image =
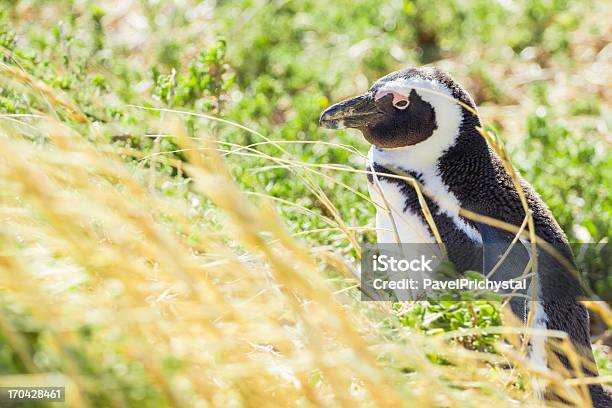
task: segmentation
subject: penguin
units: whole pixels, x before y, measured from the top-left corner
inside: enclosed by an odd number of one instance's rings
[[[456,266],[458,271],[475,270],[484,273],[491,271],[516,234],[464,217],[463,209],[519,227],[526,217],[518,190],[500,158],[477,130],[481,125],[476,106],[468,92],[446,73],[437,68],[406,68],[389,74],[376,81],[365,94],[336,103],[325,110],[320,117],[320,126],[331,129],[350,128],[359,130],[371,145],[367,162],[369,194],[377,205],[376,221],[377,243],[436,243],[436,232],[447,249],[448,257]],[[533,327],[566,332],[579,354],[591,364],[582,368],[585,376],[597,376],[589,335],[589,316],[585,307],[576,300],[583,292],[579,282],[552,256],[538,249],[537,296],[536,302],[512,298],[510,308],[524,322],[533,306]],[[520,183],[533,218],[535,234],[553,247],[573,265],[573,258],[567,237],[543,201],[530,184],[519,176]],[[512,246],[511,254],[496,271],[492,279],[502,280],[521,275],[531,253],[531,244],[521,237],[521,245]],[[545,336],[533,335],[528,342],[529,357],[533,363],[545,367],[549,365]],[[612,407],[612,394],[599,384],[588,385],[593,406],[597,408]],[[397,175],[407,175],[419,181],[427,193],[425,200],[437,230],[433,230],[423,213],[418,194],[413,185]],[[541,397],[563,401],[561,397],[536,389]],[[569,370],[572,366],[564,355],[555,354]]]

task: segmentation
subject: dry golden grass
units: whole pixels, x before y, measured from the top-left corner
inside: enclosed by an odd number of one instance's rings
[[[68,404],[79,408],[94,405],[91,395],[105,388],[105,382],[83,371],[72,350],[80,350],[93,365],[106,365],[109,358],[143,364],[147,379],[169,405],[180,407],[205,406],[388,406],[392,407],[539,406],[529,387],[534,377],[579,406],[589,406],[586,382],[611,380],[572,378],[562,369],[546,370],[532,366],[522,353],[500,341],[496,355],[449,346],[449,340],[467,332],[431,337],[405,331],[390,312],[389,303],[361,303],[355,299],[356,289],[339,290],[320,269],[323,263],[349,280],[355,269],[324,248],[305,248],[288,233],[269,199],[239,192],[225,167],[219,142],[205,134],[190,138],[177,116],[166,116],[162,132],[178,138],[188,163],[174,163],[194,182],[179,188],[181,194],[171,197],[160,193],[159,185],[173,180],[124,159],[137,154],[106,143],[91,123],[71,127],[48,115],[33,119],[26,133],[18,118],[0,121],[0,271],[3,302],[21,306],[32,316],[33,324],[45,333],[44,341],[62,361],[64,376],[41,374],[22,335],[5,317],[0,318],[0,329],[29,372],[20,376],[0,377],[0,384],[65,384],[68,388]],[[274,158],[274,162],[290,169],[328,207],[330,226],[344,232],[355,247],[354,232],[311,176],[317,169],[292,159]],[[32,82],[13,68],[3,69],[14,79],[28,84],[80,121],[79,110],[45,86]],[[217,210],[205,213],[195,211],[183,194],[193,199],[209,199]],[[570,357],[575,364],[579,363],[563,333],[547,332]],[[84,327],[95,327],[92,347],[82,347],[77,332]],[[512,341],[518,332],[544,333],[511,326],[496,329]],[[182,360],[180,368],[170,374],[163,366],[168,356]],[[114,407],[128,405],[120,393],[110,393]],[[449,364],[434,364],[428,356],[435,353]],[[535,239],[527,211],[526,226],[534,243]],[[245,147],[242,154],[260,154],[251,147]],[[362,171],[329,165],[339,171]],[[612,314],[599,306],[608,322]],[[155,160],[171,160],[154,153]],[[282,143],[260,136],[282,148]]]

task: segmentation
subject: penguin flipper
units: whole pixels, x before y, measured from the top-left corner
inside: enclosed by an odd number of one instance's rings
[[[506,254],[514,239],[515,235],[499,229],[487,224],[477,223],[478,228],[482,239],[483,251],[483,275],[488,276],[495,267],[495,271],[489,276],[489,280],[496,281],[506,281],[519,278],[523,273],[529,261],[530,257],[529,251],[519,239]],[[510,300],[510,305],[513,312],[521,321],[525,321],[526,317],[526,299],[514,295]],[[504,255],[505,257],[499,266],[498,264]]]

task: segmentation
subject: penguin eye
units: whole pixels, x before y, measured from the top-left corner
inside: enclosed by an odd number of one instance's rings
[[[399,110],[405,110],[409,106],[410,102],[406,92],[402,90],[394,89],[388,89],[382,88],[376,92],[374,97],[376,101],[384,99],[385,104],[390,98],[391,105],[395,108]]]
[[[394,100],[393,102],[393,106],[398,109],[403,110],[407,108],[409,104],[409,101],[406,99],[401,99],[397,100]]]

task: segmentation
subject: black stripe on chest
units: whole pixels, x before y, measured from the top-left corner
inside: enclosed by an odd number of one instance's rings
[[[472,240],[467,234],[457,227],[453,219],[441,210],[438,204],[430,198],[425,195],[425,201],[432,215],[434,221],[442,240],[446,247],[450,259],[456,266],[459,271],[470,270],[482,270],[482,254],[480,245]],[[412,213],[417,215],[426,226],[430,234],[434,236],[433,232],[423,213],[416,191],[409,182],[393,177],[386,176],[385,174],[396,176],[393,172],[381,165],[373,162],[373,169],[377,174],[377,178],[398,186],[401,194],[405,198],[403,211]],[[401,168],[402,172],[414,178],[427,188],[423,180],[422,174]],[[372,185],[374,182],[373,175],[368,172],[368,180]],[[469,220],[462,218],[468,225],[476,226]]]

